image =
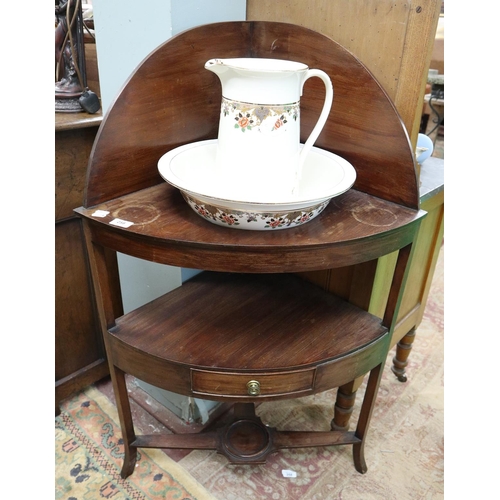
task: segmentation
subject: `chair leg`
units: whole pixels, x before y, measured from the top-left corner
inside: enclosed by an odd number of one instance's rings
[[[353,444],[353,458],[355,467],[357,471],[363,474],[367,471],[367,467],[364,455],[364,448],[366,436],[374,406],[383,370],[383,363],[374,368],[370,373],[361,409],[355,434],[362,442]]]
[[[120,475],[124,479],[130,475],[134,470],[137,458],[137,447],[130,444],[136,439],[128,394],[126,384],[124,372],[110,363],[110,371],[114,388],[116,402],[121,428],[124,447],[124,460]]]
[[[414,327],[398,342],[395,355],[393,359],[393,365],[391,368],[392,371],[396,376],[400,382],[407,382],[407,377],[405,371],[405,369],[408,363],[408,358],[412,348],[416,332]]]

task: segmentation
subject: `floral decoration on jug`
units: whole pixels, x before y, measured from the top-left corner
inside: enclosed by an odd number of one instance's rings
[[[236,122],[234,128],[245,132],[246,130],[250,131],[257,127],[261,131],[267,130],[274,131],[280,129],[291,120],[296,122],[299,117],[300,102],[282,105],[261,105],[241,102],[222,97],[221,114],[228,119]],[[267,124],[264,128],[260,129],[263,124]]]

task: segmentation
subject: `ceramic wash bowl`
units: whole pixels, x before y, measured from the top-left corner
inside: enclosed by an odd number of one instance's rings
[[[296,193],[283,200],[260,200],[258,194],[246,192],[244,184],[236,187],[234,181],[218,174],[216,163],[217,139],[188,144],[174,149],[162,156],[158,163],[158,170],[164,180],[178,189],[191,208],[200,216],[212,223],[231,228],[250,230],[271,230],[292,228],[310,221],[319,215],[325,208],[333,197],[340,195],[352,187],[356,178],[356,171],[349,162],[335,154],[313,147],[305,159],[301,178]]]

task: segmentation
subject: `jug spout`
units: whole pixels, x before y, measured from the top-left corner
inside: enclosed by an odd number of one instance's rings
[[[226,65],[222,59],[209,59],[205,64],[205,69],[206,69],[213,72],[218,75],[228,70],[228,66]]]
[[[205,63],[205,69],[206,69],[216,74],[219,78],[223,91],[223,95],[227,93],[227,89],[228,83],[234,75],[234,73],[230,65],[223,59],[218,59],[214,58],[209,60]]]

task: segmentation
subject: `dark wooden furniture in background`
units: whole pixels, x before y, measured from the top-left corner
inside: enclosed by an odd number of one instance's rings
[[[392,339],[418,228],[425,212],[419,211],[419,194],[414,156],[406,131],[389,98],[367,69],[343,47],[321,34],[299,26],[268,22],[234,22],[203,26],[174,37],[154,51],[135,71],[107,114],[98,134],[90,162],[84,204],[76,211],[82,218],[125,447],[123,478],[133,471],[138,447],[215,448],[234,462],[261,463],[268,454],[282,447],[352,444],[356,470],[366,472],[363,447],[381,372]],[[356,167],[357,179],[353,189],[332,201],[318,219],[297,228],[274,232],[240,231],[214,226],[197,216],[182,199],[178,190],[162,181],[157,170],[158,159],[169,150],[182,144],[216,137],[220,105],[220,87],[216,76],[204,70],[204,62],[213,57],[262,57],[298,60],[328,72],[337,93],[331,114],[316,145],[341,155]],[[135,436],[125,380],[126,372],[156,386],[186,395],[235,403],[232,422],[213,434],[166,436]],[[265,427],[254,414],[255,402],[294,397],[350,384],[370,371],[370,375],[356,431],[282,432]],[[106,250],[118,251],[154,262],[208,270],[177,289],[123,316],[112,290],[114,270],[107,265]],[[380,257],[397,251],[397,260],[382,319],[366,312],[373,281],[359,283],[359,290],[352,294],[360,304],[341,299],[300,278],[297,273],[359,265],[372,271]],[[322,106],[319,82],[307,82],[301,104],[302,134],[307,137]],[[128,229],[110,223],[117,217],[134,223]],[[336,422],[337,412],[331,429],[342,427],[346,419]],[[96,210],[108,213],[97,217]]]
[[[88,160],[97,131],[102,119],[101,114],[91,115],[84,113],[55,113],[55,122],[55,255],[55,401],[57,414],[60,401],[68,396],[109,374],[97,313],[83,236],[81,220],[72,211],[82,204]]]

